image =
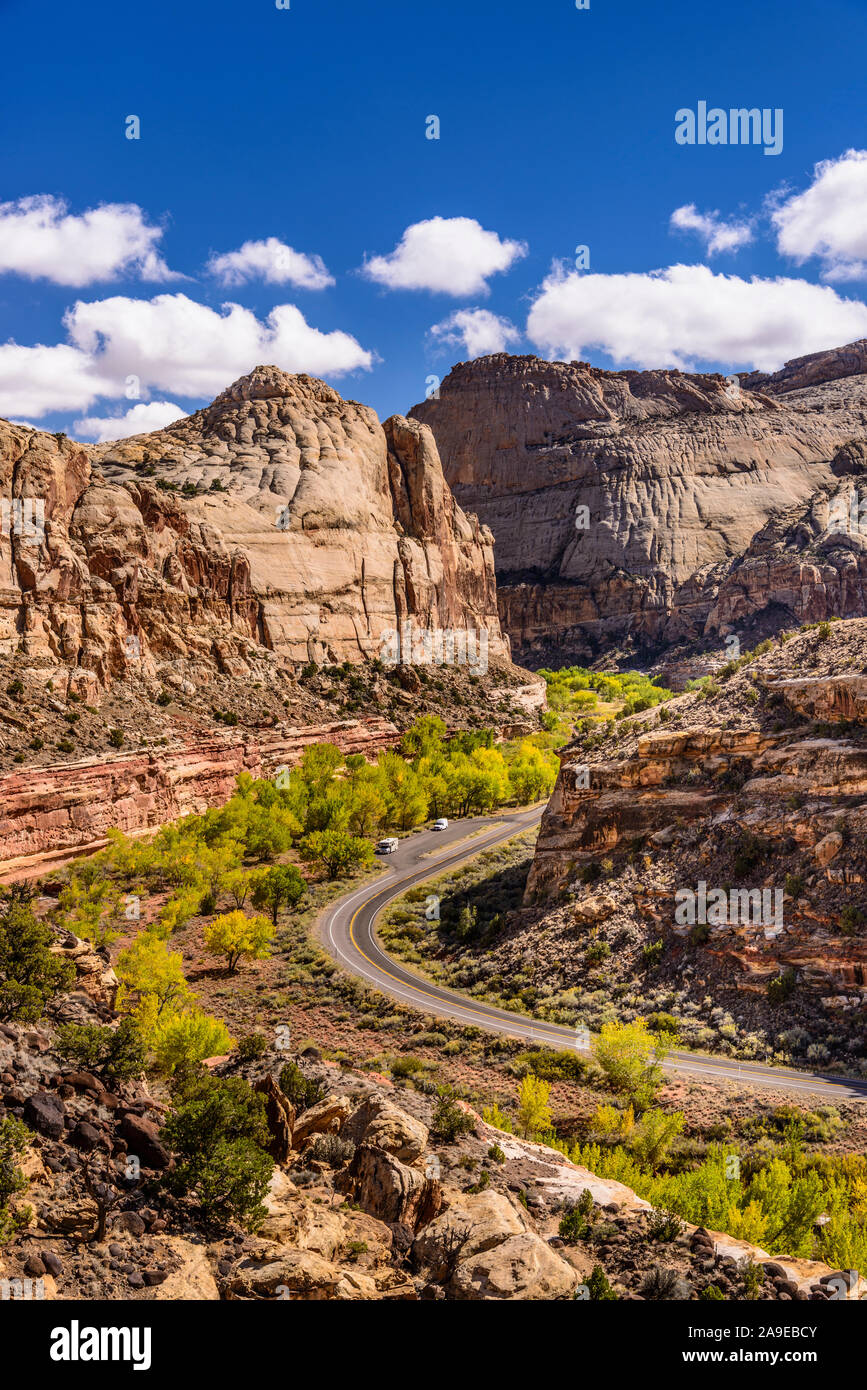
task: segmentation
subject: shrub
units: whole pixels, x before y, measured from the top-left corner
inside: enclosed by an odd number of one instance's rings
[[[254,1032],[243,1037],[239,1041],[237,1047],[238,1060],[243,1063],[255,1060],[263,1055],[267,1051],[269,1044],[268,1038],[264,1034]]]
[[[601,1266],[597,1263],[593,1269],[587,1284],[589,1301],[616,1301],[618,1296],[612,1288]]]
[[[795,970],[788,968],[779,975],[769,981],[767,988],[768,1001],[774,1006],[778,1006],[786,1001],[794,991],[796,983]]]
[[[324,1096],[324,1088],[321,1083],[307,1078],[294,1061],[288,1061],[280,1071],[279,1082],[280,1088],[299,1114],[319,1102]]]
[[[472,1117],[460,1108],[451,1089],[447,1087],[441,1087],[431,1123],[431,1131],[441,1140],[448,1143],[454,1142],[461,1135],[474,1132],[475,1123]]]
[[[177,1193],[194,1195],[207,1218],[221,1223],[234,1219],[251,1230],[260,1224],[266,1213],[263,1203],[275,1164],[265,1150],[271,1141],[265,1117],[265,1099],[240,1078],[220,1079],[205,1077],[186,1088],[168,1117],[160,1137],[179,1161],[165,1177],[166,1184]]]
[[[340,1138],[338,1134],[321,1134],[316,1136],[305,1152],[305,1159],[326,1163],[331,1168],[339,1168],[354,1156],[356,1145],[349,1140]]]
[[[588,1189],[584,1189],[577,1202],[571,1205],[560,1220],[558,1231],[559,1237],[569,1243],[574,1243],[579,1240],[587,1238],[591,1231],[590,1217],[593,1210],[593,1201],[592,1194]]]
[[[112,728],[109,733],[108,740],[111,746],[118,749],[122,747],[125,741],[125,736],[124,731],[119,728]]]
[[[647,1232],[648,1240],[664,1243],[674,1242],[685,1230],[684,1224],[676,1213],[665,1208],[655,1209],[651,1211]]]
[[[19,1166],[19,1160],[26,1151],[31,1137],[29,1130],[19,1119],[10,1116],[0,1122],[0,1245],[9,1238],[27,1219],[27,1214],[10,1209],[10,1200],[27,1187],[28,1183]]]
[[[676,1269],[659,1267],[657,1266],[644,1277],[639,1287],[641,1295],[646,1299],[652,1301],[668,1301],[677,1300],[682,1292],[683,1284]]]
[[[82,1069],[96,1072],[104,1081],[124,1081],[139,1075],[145,1070],[146,1049],[142,1030],[137,1020],[129,1016],[122,1018],[117,1028],[92,1024],[79,1025],[69,1024],[57,1029],[56,1050],[63,1059]]]

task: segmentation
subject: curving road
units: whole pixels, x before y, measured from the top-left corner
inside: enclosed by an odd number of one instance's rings
[[[445,988],[423,977],[387,954],[376,936],[375,921],[385,907],[411,887],[458,866],[492,846],[538,824],[544,809],[543,805],[528,810],[452,822],[445,832],[423,832],[403,839],[394,853],[381,859],[388,872],[333,903],[320,918],[317,929],[321,944],[340,965],[390,996],[425,1013],[476,1026],[535,1044],[583,1052],[588,1050],[577,1046],[575,1030],[496,1008],[484,1002]],[[664,1066],[680,1077],[701,1080],[736,1082],[806,1093],[832,1100],[867,1098],[867,1081],[728,1059],[692,1052],[672,1051]]]

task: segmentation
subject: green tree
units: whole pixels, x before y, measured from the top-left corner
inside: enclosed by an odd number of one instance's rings
[[[387,810],[386,802],[374,784],[364,781],[360,781],[353,785],[348,800],[348,826],[353,834],[363,837],[371,837],[385,821]]]
[[[338,768],[343,764],[344,755],[336,745],[327,742],[313,745],[304,750],[300,766],[301,775],[309,791],[311,798],[322,795],[331,783]]]
[[[306,892],[306,883],[299,871],[292,865],[272,867],[256,877],[253,887],[253,905],[271,912],[272,924],[276,925],[281,908],[290,908],[299,902]]]
[[[657,1107],[645,1111],[630,1135],[630,1147],[637,1161],[654,1171],[663,1163],[675,1138],[682,1132],[684,1124],[684,1115],[680,1111],[667,1113]]]
[[[311,833],[304,837],[298,847],[303,860],[320,863],[326,870],[329,879],[333,880],[353,870],[370,864],[373,858],[373,846],[366,840],[339,830],[325,830]]]
[[[12,889],[0,891],[0,1021],[37,1022],[48,1004],[56,995],[71,990],[76,978],[75,965],[50,952],[53,935],[48,925],[36,918],[27,890],[16,884]]]
[[[550,1084],[529,1072],[521,1081],[519,1089],[519,1101],[517,1117],[518,1132],[525,1138],[533,1138],[550,1131],[552,1127],[552,1117],[549,1105]]]
[[[401,755],[405,758],[412,760],[429,756],[434,752],[442,749],[447,732],[445,722],[436,715],[425,715],[416,720],[412,726],[404,732],[399,746]]]
[[[157,1018],[168,1008],[172,1010],[184,1006],[195,998],[183,974],[183,959],[180,952],[170,950],[163,938],[152,931],[142,931],[129,947],[120,952],[115,967],[122,986],[115,1003],[120,1010],[131,996],[138,1005],[148,996],[154,1000],[154,1013]]]
[[[178,1067],[192,1065],[210,1057],[228,1055],[235,1043],[224,1023],[197,1008],[188,1008],[181,1012],[170,1013],[158,1019],[149,1035],[148,1040],[157,1069],[165,1075],[171,1075]]]
[[[610,1086],[626,1094],[635,1105],[646,1109],[651,1103],[665,1078],[660,1063],[665,1059],[668,1050],[664,1036],[657,1038],[648,1029],[644,1019],[622,1024],[614,1022],[605,1023],[592,1043],[592,1051]]]

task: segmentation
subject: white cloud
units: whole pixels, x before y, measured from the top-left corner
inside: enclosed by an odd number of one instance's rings
[[[867,151],[851,149],[838,159],[815,164],[813,182],[804,192],[786,199],[771,215],[777,234],[777,250],[801,263],[812,257],[819,257],[823,263],[822,277],[833,282],[867,278]]]
[[[124,414],[116,417],[88,417],[74,421],[73,430],[76,438],[82,438],[100,443],[126,438],[135,435],[159,430],[179,419],[184,418],[187,413],[175,404],[167,401],[155,401],[135,405]]]
[[[699,364],[721,363],[774,371],[787,359],[867,335],[867,304],[840,298],[832,288],[794,279],[746,279],[714,273],[707,267],[678,265],[656,272],[609,275],[554,272],[546,279],[529,315],[527,329],[528,337],[548,355],[581,360],[591,349],[602,350],[618,363],[647,367],[669,366],[689,370]]]
[[[721,218],[717,211],[701,214],[694,203],[677,208],[671,215],[670,224],[673,229],[696,232],[704,241],[707,254],[711,256],[724,252],[733,252],[750,243],[753,239],[752,228],[748,222],[732,220],[728,222]]]
[[[134,204],[107,204],[78,215],[69,214],[67,202],[46,194],[0,204],[0,272],[15,273],[30,279],[47,279],[59,285],[78,287],[131,274],[148,281],[165,281],[175,278],[155,249],[163,234],[161,228],[146,225],[143,209]]]
[[[528,253],[526,243],[499,239],[497,233],[486,230],[474,219],[459,217],[447,219],[438,216],[409,226],[394,251],[385,256],[377,256],[364,261],[363,272],[368,278],[391,289],[427,290],[458,296],[488,294],[487,277],[506,270]]]
[[[471,359],[479,356],[506,351],[509,346],[520,341],[521,334],[510,321],[484,309],[474,308],[458,310],[441,322],[432,326],[430,332],[434,338],[446,345],[462,345]]]
[[[101,377],[89,355],[67,345],[48,345],[23,346],[13,343],[0,345],[0,416],[38,418],[54,410],[84,410],[102,394],[120,395],[124,387],[109,379]]]
[[[237,304],[225,304],[220,311],[197,303],[182,294],[164,294],[148,301],[119,296],[90,302],[78,301],[65,315],[68,344],[27,346],[10,343],[0,346],[0,416],[37,418],[53,411],[85,411],[98,399],[116,399],[126,395],[129,376],[136,377],[143,398],[153,391],[167,391],[187,398],[210,398],[258,364],[272,362],[287,371],[333,376],[373,366],[374,356],[343,331],[323,332],[308,324],[299,309],[289,303],[276,306],[263,321]],[[169,401],[149,404],[171,409]]]
[[[289,304],[275,306],[264,321],[237,304],[227,303],[218,311],[193,301],[183,294],[164,295],[146,301],[119,296],[92,302],[77,302],[64,318],[72,343],[91,356],[101,371],[122,383],[129,374],[137,375],[142,386],[192,397],[211,396],[258,363],[271,362],[289,372],[335,375],[372,367],[373,357],[352,336],[340,331],[322,332],[308,324],[298,308]]]
[[[333,285],[335,281],[319,255],[310,256],[296,251],[273,236],[263,240],[245,242],[239,250],[211,256],[206,269],[225,285],[237,285],[259,277],[267,283],[278,284],[290,283],[299,288],[318,290]]]

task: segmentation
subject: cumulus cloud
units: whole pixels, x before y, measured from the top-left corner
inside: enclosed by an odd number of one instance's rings
[[[69,345],[44,345],[28,346],[9,343],[0,346],[0,416],[36,419],[54,410],[84,410],[101,395],[120,395],[124,385],[100,375],[89,355]]]
[[[695,204],[688,204],[675,209],[671,216],[670,225],[675,230],[695,232],[704,242],[707,254],[711,256],[725,252],[734,252],[753,241],[753,233],[749,222],[723,219],[717,211],[700,213]]]
[[[775,371],[787,359],[867,335],[867,304],[839,297],[832,288],[790,278],[747,279],[713,273],[708,267],[677,265],[653,272],[609,275],[554,272],[544,282],[528,317],[527,335],[547,355],[580,360],[592,349],[603,351],[618,363],[642,367],[667,366],[688,370],[699,364],[722,363]]]
[[[447,219],[438,216],[407,227],[395,249],[387,255],[367,258],[362,269],[368,278],[391,289],[427,290],[457,296],[488,294],[487,279],[494,274],[506,271],[527,253],[526,243],[500,239],[497,233],[485,229],[474,219],[459,217]]]
[[[35,418],[66,409],[85,411],[99,398],[116,399],[126,395],[128,377],[135,377],[144,398],[154,391],[165,391],[185,397],[209,398],[261,362],[273,363],[287,371],[334,376],[373,366],[373,355],[343,331],[323,332],[308,324],[300,310],[290,304],[277,305],[263,321],[237,304],[227,303],[218,311],[179,294],[162,294],[149,301],[120,296],[89,302],[77,301],[64,318],[69,342],[51,346],[0,345],[0,415]],[[149,403],[169,407],[169,401]]]
[[[432,337],[444,345],[453,346],[462,345],[469,358],[506,351],[509,346],[520,341],[521,334],[509,320],[484,309],[474,308],[458,310],[441,322],[432,326],[430,330]]]
[[[187,413],[170,401],[155,401],[146,403],[138,403],[120,416],[90,417],[75,420],[73,430],[76,437],[100,443],[107,442],[161,429],[179,419],[184,418]]]
[[[278,284],[289,283],[299,288],[317,290],[333,285],[335,281],[319,255],[310,256],[296,251],[273,236],[263,240],[245,242],[239,250],[211,256],[206,269],[225,285],[238,285],[253,279],[261,279],[267,283]]]
[[[198,303],[181,294],[161,295],[149,301],[119,296],[92,302],[77,302],[64,319],[72,344],[91,356],[102,372],[121,382],[134,373],[145,387],[195,397],[214,394],[258,363],[270,361],[289,372],[336,375],[372,367],[373,357],[352,336],[341,331],[322,332],[308,324],[300,310],[291,304],[276,305],[264,320],[235,303],[224,304],[219,311]]]
[[[165,281],[179,277],[171,272],[156,250],[163,229],[147,225],[142,209],[134,204],[107,204],[77,215],[69,213],[66,201],[45,194],[0,204],[0,272],[15,273],[30,279],[46,279],[60,285],[79,287],[129,274],[148,281]]]
[[[771,215],[777,234],[777,250],[801,264],[814,256],[821,260],[823,278],[830,281],[858,280],[867,278],[867,151],[851,149],[839,158],[820,162],[815,165],[813,181],[805,191],[784,200]]]

